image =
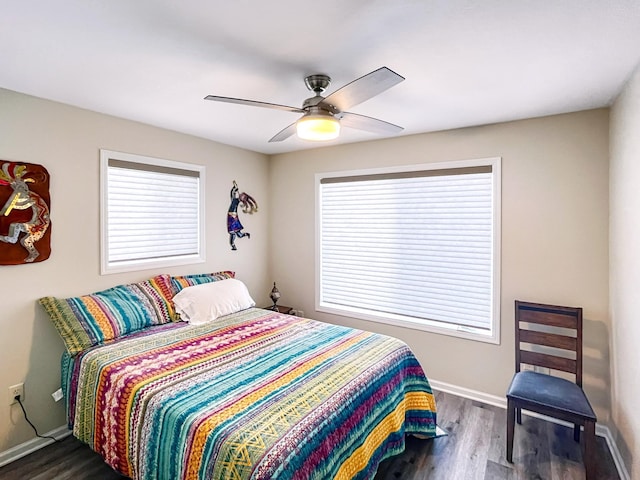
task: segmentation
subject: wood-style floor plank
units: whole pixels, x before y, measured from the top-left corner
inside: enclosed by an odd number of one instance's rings
[[[380,466],[375,480],[551,480],[584,480],[584,471],[580,446],[573,439],[573,429],[523,415],[523,425],[516,425],[513,464],[506,462],[506,410],[441,392],[437,392],[438,424],[448,432],[447,436],[426,440],[411,437],[407,439],[405,452],[384,461]],[[107,466],[98,455],[74,438],[70,437],[51,445],[0,469],[0,480],[120,480],[124,478]],[[607,480],[620,479],[604,439],[597,437],[598,479]]]

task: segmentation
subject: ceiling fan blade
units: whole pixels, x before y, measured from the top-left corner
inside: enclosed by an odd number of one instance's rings
[[[245,105],[261,107],[273,109],[283,110],[298,113],[305,113],[302,109],[295,107],[270,103],[237,98],[209,95],[203,98],[207,100]]]
[[[269,143],[282,141],[290,137],[296,133],[296,121],[279,132],[270,139]]]
[[[344,111],[377,95],[403,81],[403,77],[386,67],[382,67],[374,71],[355,80],[339,89],[325,98],[322,103],[333,105],[342,111]]]
[[[367,116],[346,112],[340,113],[340,119],[341,125],[346,127],[368,131],[373,133],[388,134],[396,134],[404,130],[404,128],[388,122]]]

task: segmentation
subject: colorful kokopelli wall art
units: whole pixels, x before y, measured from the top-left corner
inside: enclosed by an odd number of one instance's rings
[[[13,265],[26,263],[39,262],[48,259],[51,253],[50,240],[51,232],[50,211],[49,175],[46,169],[40,165],[18,162],[0,161],[0,239],[0,265]]]
[[[232,250],[237,250],[235,243],[236,238],[241,238],[245,237],[250,238],[250,233],[242,231],[244,228],[238,216],[238,206],[242,206],[242,213],[251,214],[258,211],[258,205],[256,200],[251,196],[244,192],[240,193],[236,182],[234,179],[230,195],[231,200],[227,216],[227,228],[229,235],[229,241]]]

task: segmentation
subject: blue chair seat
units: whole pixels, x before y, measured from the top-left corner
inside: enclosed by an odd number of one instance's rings
[[[537,404],[542,407],[562,410],[590,420],[596,421],[596,416],[582,389],[574,383],[565,379],[531,371],[521,371],[515,375],[508,390],[506,397]]]

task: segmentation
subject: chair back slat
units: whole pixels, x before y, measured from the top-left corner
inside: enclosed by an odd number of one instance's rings
[[[577,329],[576,318],[574,315],[567,315],[566,313],[550,312],[522,309],[520,312],[520,321],[564,328]]]
[[[530,351],[521,351],[521,363],[536,365],[543,367],[575,374],[576,372],[576,361],[572,359]]]
[[[521,364],[524,363],[574,374],[577,385],[582,386],[582,307],[568,307],[524,302],[515,300],[515,348],[516,372],[521,371]],[[547,347],[563,350],[561,352],[547,352]],[[558,333],[553,332],[557,328],[564,329]],[[542,351],[534,347],[542,345]],[[521,344],[528,344],[525,350]]]
[[[573,337],[551,333],[520,329],[520,342],[546,346],[567,350],[575,351],[577,347],[576,337]]]

